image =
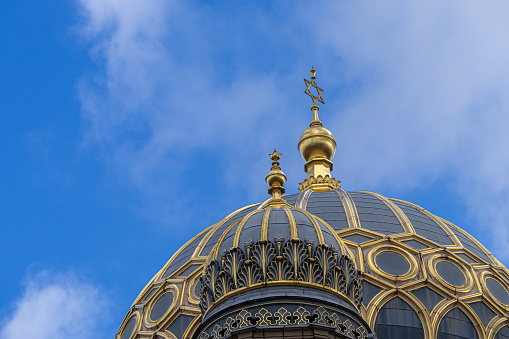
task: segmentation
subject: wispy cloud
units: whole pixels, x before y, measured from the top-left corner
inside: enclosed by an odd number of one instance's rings
[[[503,260],[509,258],[507,230],[509,218],[509,154],[505,146],[509,143],[509,134],[506,129],[509,124],[509,47],[504,42],[509,25],[503,13],[509,10],[509,4],[501,2],[483,4],[467,1],[442,3],[434,2],[402,2],[389,5],[378,1],[370,4],[352,3],[331,6],[328,12],[319,12],[321,19],[316,22],[316,32],[320,31],[320,45],[329,46],[334,58],[342,57],[346,78],[361,83],[354,95],[347,99],[342,108],[344,113],[337,118],[335,127],[347,143],[343,153],[349,165],[344,168],[345,176],[353,181],[383,188],[389,186],[404,188],[426,186],[438,178],[444,178],[460,193],[468,207],[468,211],[491,236],[490,248]]]
[[[302,163],[295,149],[298,136],[310,118],[300,81],[309,66],[317,66],[327,103],[320,112],[336,136],[339,145],[335,171],[346,186],[404,191],[443,179],[461,195],[475,221],[491,231],[490,248],[502,259],[509,259],[509,238],[505,236],[509,210],[509,155],[504,146],[509,144],[509,114],[509,47],[505,42],[509,24],[504,16],[508,9],[505,2],[482,4],[470,1],[436,2],[355,3],[349,2],[317,3],[312,7],[301,5],[289,8],[283,2],[255,6],[228,6],[178,1],[162,2],[80,0],[85,16],[82,28],[98,61],[99,72],[87,76],[80,84],[86,145],[99,146],[106,163],[113,167],[115,173],[128,173],[126,180],[136,185],[145,196],[186,205],[185,197],[174,198],[167,192],[189,190],[189,180],[195,182],[213,172],[215,186],[231,191],[230,198],[259,194],[266,189],[262,180],[268,168],[267,152],[276,145],[284,152],[283,166],[292,187],[303,178]],[[194,193],[187,193],[187,199],[194,200]]]
[[[3,320],[0,330],[0,337],[4,339],[27,338],[47,339],[56,338],[83,339],[93,337],[100,338],[110,337],[114,334],[105,335],[99,331],[108,320],[108,301],[106,295],[96,286],[80,281],[71,273],[64,274],[47,271],[43,271],[27,279],[26,288],[22,297],[17,301],[11,314]]]

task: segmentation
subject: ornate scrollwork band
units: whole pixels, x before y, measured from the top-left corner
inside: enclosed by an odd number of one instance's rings
[[[363,298],[359,274],[353,261],[346,255],[339,255],[335,249],[323,244],[316,246],[310,241],[304,242],[296,238],[285,242],[283,238],[276,238],[274,243],[266,240],[261,240],[255,243],[251,242],[246,244],[245,253],[241,248],[236,247],[225,253],[220,260],[212,260],[206,268],[201,280],[201,295],[200,306],[203,313],[213,305],[215,301],[233,291],[261,283],[268,283],[277,281],[298,282],[305,282],[329,288],[346,296],[358,307]]]
[[[355,321],[334,310],[321,307],[314,307],[306,304],[305,307],[301,306],[293,310],[283,307],[271,311],[264,307],[260,308],[244,309],[232,314],[224,321],[213,323],[201,332],[198,339],[211,339],[228,338],[232,332],[238,331],[248,327],[266,328],[288,326],[305,326],[313,324],[326,326],[349,338],[358,339],[368,339],[377,338],[372,334],[370,335],[366,329]]]

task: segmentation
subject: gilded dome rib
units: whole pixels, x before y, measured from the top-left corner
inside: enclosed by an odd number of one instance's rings
[[[461,246],[463,247],[461,243],[453,232],[437,217],[420,206],[403,200],[397,199],[392,199],[391,197],[391,200],[400,202],[401,203],[405,204],[414,208],[424,214],[437,224],[449,237],[457,246]]]
[[[229,214],[219,222],[213,225],[215,227],[214,228],[210,230],[208,234],[202,240],[196,249],[193,255],[193,257],[200,256],[203,249],[215,232],[227,221],[238,213],[255,206],[259,204],[252,204],[247,206],[240,208],[233,212]]]
[[[415,234],[416,234],[415,230],[412,225],[410,221],[406,215],[398,206],[393,203],[386,197],[378,193],[369,191],[358,191],[360,192],[368,194],[373,196],[377,198],[390,208],[399,221],[404,230],[408,233]]]
[[[361,228],[358,214],[354,203],[352,199],[348,193],[342,189],[335,190],[343,205],[347,219],[348,224],[350,228]]]
[[[247,221],[252,216],[257,213],[261,213],[261,211],[260,210],[256,210],[249,213],[249,214],[244,217],[239,225],[235,234],[234,244],[233,245],[234,247],[238,247],[239,245],[239,241],[242,230],[244,226]]]
[[[260,240],[267,240],[268,228],[269,218],[270,214],[274,207],[270,206],[265,210],[262,220],[262,222],[261,235]]]
[[[314,227],[318,237],[320,244],[325,244],[325,243],[321,228],[320,227],[316,221],[315,217],[313,216],[308,212],[304,210],[300,211],[303,212],[308,218],[312,223]]]
[[[344,244],[343,240],[338,236],[336,231],[326,222],[322,219],[316,216],[313,216],[314,219],[320,221],[331,233],[338,243],[340,248],[338,249],[340,250],[342,254],[348,254],[346,246]]]
[[[441,221],[448,226],[453,228],[453,229],[461,234],[474,243],[482,253],[483,253],[493,262],[491,263],[496,263],[500,265],[500,262],[495,258],[493,256],[479,241],[465,231],[454,224],[442,218],[440,218]],[[462,244],[463,247],[465,247],[465,244]],[[476,253],[472,253],[474,254],[478,256]]]
[[[298,233],[296,225],[295,219],[292,212],[291,211],[287,206],[283,206],[283,210],[284,210],[288,218],[290,226],[291,234],[291,238],[294,239],[298,239]]]
[[[215,259],[219,258],[218,257],[220,246],[221,245],[231,229],[236,226],[237,226],[239,222],[243,219],[239,219],[230,225],[223,233],[217,243],[217,244],[212,252],[214,254],[210,257],[212,257]]]
[[[295,204],[295,207],[301,209],[305,210],[310,197],[313,192],[312,190],[304,190],[303,192],[302,190]]]

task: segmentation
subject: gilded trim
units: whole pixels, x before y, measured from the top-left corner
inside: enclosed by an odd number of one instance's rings
[[[161,288],[154,294],[144,310],[144,325],[150,328],[157,326],[166,321],[169,315],[170,314],[178,309],[176,307],[177,303],[181,304],[180,296],[180,292],[179,288],[175,285],[167,285]],[[152,319],[151,316],[152,311],[155,305],[159,300],[162,296],[167,294],[172,293],[172,301],[169,307],[161,317],[157,319]]]
[[[428,269],[432,277],[437,281],[443,286],[457,293],[467,293],[472,290],[474,284],[472,276],[468,269],[457,259],[453,256],[444,256],[444,254],[436,254],[431,256],[427,259]],[[451,284],[444,280],[436,270],[436,266],[440,261],[445,261],[450,263],[456,266],[463,274],[465,279],[465,283],[460,286],[456,286]]]
[[[299,239],[298,234],[298,230],[297,230],[295,218],[291,210],[291,209],[286,206],[283,206],[283,209],[285,212],[289,221],[291,234],[291,238],[294,239]]]
[[[121,339],[122,336],[125,329],[125,328],[133,318],[136,318],[135,323],[132,334],[131,335],[128,339],[133,339],[135,338],[140,327],[140,326],[142,319],[141,314],[138,312],[133,312],[133,313],[125,317],[124,320],[119,329],[116,336],[116,339]]]
[[[337,194],[340,200],[343,205],[349,227],[350,228],[361,228],[360,222],[356,208],[352,198],[347,192],[340,188],[341,189],[334,190]]]
[[[255,210],[251,212],[244,217],[241,222],[237,228],[235,235],[234,241],[233,243],[233,247],[237,247],[239,246],[238,242],[239,243],[240,236],[242,229],[249,218],[251,218],[254,214],[258,213],[262,213],[261,212],[260,210]]]
[[[262,220],[261,234],[260,239],[263,240],[267,240],[268,230],[268,226],[270,214],[274,207],[270,206],[265,210]]]
[[[415,278],[417,275],[419,266],[417,260],[410,253],[403,249],[399,247],[392,245],[383,244],[378,246],[374,247],[368,252],[367,259],[369,265],[372,270],[378,275],[386,279],[393,281],[406,281]],[[409,269],[405,274],[396,276],[384,271],[377,265],[376,261],[376,257],[380,254],[386,252],[394,252],[399,254],[406,259],[409,265]]]
[[[401,225],[403,229],[406,233],[416,234],[415,229],[406,215],[399,207],[386,197],[378,193],[369,191],[358,191],[360,192],[368,194],[373,196],[377,198],[387,206],[394,214],[397,218]]]

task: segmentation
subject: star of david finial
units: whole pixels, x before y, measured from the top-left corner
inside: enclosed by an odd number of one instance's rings
[[[313,66],[310,72],[312,76],[310,82],[306,79],[304,79],[306,86],[307,86],[305,92],[307,94],[312,98],[313,102],[313,107],[317,107],[317,102],[324,104],[323,98],[322,97],[323,89],[317,86],[315,74],[316,74],[316,71]],[[310,87],[315,87],[317,93],[316,97],[312,92]]]

